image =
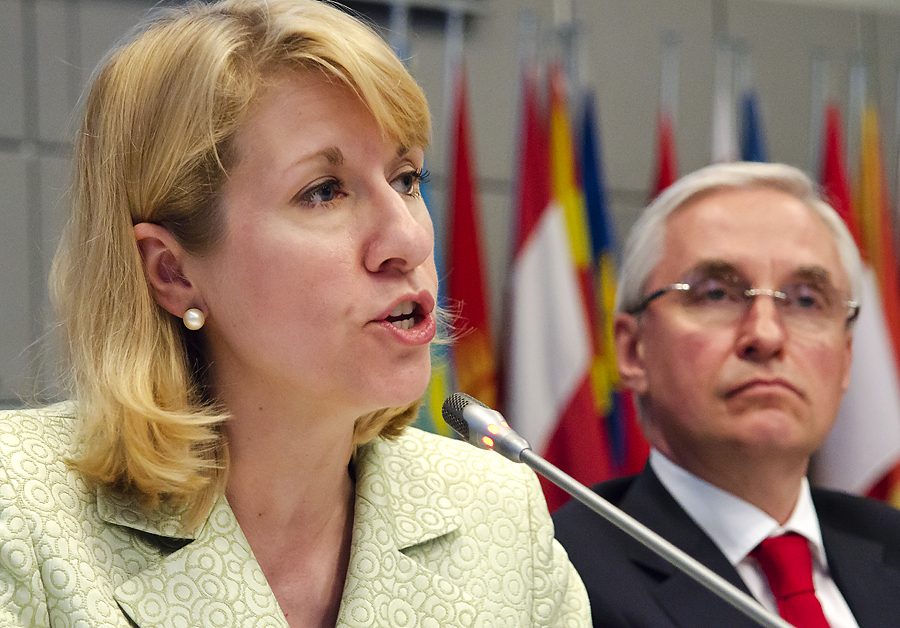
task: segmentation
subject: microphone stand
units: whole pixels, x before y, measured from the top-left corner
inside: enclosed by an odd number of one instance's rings
[[[442,412],[444,420],[468,442],[478,448],[494,451],[514,462],[522,462],[555,484],[609,522],[650,549],[716,595],[766,628],[794,628],[788,622],[764,608],[758,601],[735,586],[570,476],[535,453],[526,440],[509,427],[502,415],[474,398],[463,393],[454,393],[444,401]]]
[[[759,602],[636,520],[631,517],[561,470],[534,453],[533,449],[527,448],[519,452],[519,460],[555,484],[612,524],[662,557],[703,586],[766,628],[794,628],[791,624],[762,607]]]

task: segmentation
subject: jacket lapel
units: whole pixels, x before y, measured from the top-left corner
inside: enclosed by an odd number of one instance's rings
[[[895,625],[900,615],[900,567],[887,563],[885,546],[877,541],[851,534],[830,525],[820,517],[820,525],[829,565],[835,582],[861,628]]]
[[[621,508],[732,584],[749,595],[749,591],[737,572],[710,538],[699,528],[662,485],[648,465],[623,498]],[[681,571],[629,536],[628,554],[632,561],[649,575],[656,584],[649,589],[661,607],[672,619],[673,625],[686,628],[703,625],[720,625],[732,628],[758,628],[758,624]]]
[[[361,449],[357,465],[356,510],[350,564],[338,621],[338,626],[357,627],[378,625],[403,626],[440,625],[444,627],[478,625],[481,604],[471,595],[421,563],[419,558],[430,542],[438,540],[460,528],[461,514],[447,500],[441,487],[433,485],[440,480],[419,461],[398,454],[396,446],[377,439]]]
[[[223,496],[216,504],[194,539],[181,548],[165,556],[158,562],[115,589],[115,599],[137,627],[203,626],[216,627],[246,626],[287,628],[287,623],[232,512]],[[160,522],[137,522],[139,530],[170,537],[176,521],[164,519]]]
[[[484,626],[483,602],[427,566],[429,551],[433,549],[440,564],[440,542],[460,528],[462,515],[445,496],[445,489],[427,463],[399,454],[396,444],[377,439],[359,450],[354,522],[350,562],[337,624],[342,628],[382,625]],[[170,627],[174,625],[222,627],[243,626],[287,628],[287,623],[224,496],[218,500],[204,525],[192,536],[183,533],[179,513],[163,513],[149,519],[135,502],[112,494],[101,494],[98,498],[101,515],[107,522],[132,528],[159,546],[174,550],[115,589],[115,600],[138,628]]]

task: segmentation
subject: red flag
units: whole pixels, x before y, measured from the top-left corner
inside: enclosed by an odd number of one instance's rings
[[[890,321],[900,310],[896,289],[883,290],[872,267],[884,266],[883,258],[893,259],[893,244],[883,242],[881,229],[888,228],[881,195],[880,158],[877,143],[877,126],[872,127],[872,118],[864,126],[864,144],[862,153],[860,206],[853,204],[842,150],[843,144],[839,110],[832,105],[826,108],[821,175],[823,190],[830,203],[844,219],[869,265],[865,264],[861,311],[855,326],[850,385],[845,395],[834,427],[824,445],[815,456],[811,476],[816,483],[850,492],[867,493],[881,499],[896,500],[900,443],[900,372],[890,332]],[[897,282],[896,269],[890,281]]]
[[[658,114],[657,121],[657,151],[655,177],[649,198],[653,198],[673,183],[679,178],[678,171],[678,164],[675,146],[674,125],[671,114],[666,109],[661,109]]]
[[[490,407],[497,407],[496,371],[490,329],[489,299],[485,289],[482,255],[480,217],[474,156],[471,146],[466,73],[464,65],[460,63],[456,76],[453,124],[453,144],[451,156],[450,209],[450,241],[447,284],[457,337],[453,349],[456,377],[459,390],[476,398]]]
[[[580,481],[590,483],[605,478],[606,470],[593,474],[596,465],[606,465],[605,448],[591,386],[592,337],[570,241],[563,201],[572,202],[572,189],[564,189],[554,195],[548,122],[538,102],[536,72],[532,70],[524,76],[517,198],[517,226],[514,255],[510,275],[507,367],[504,388],[504,413],[510,422],[531,444],[534,450]],[[568,496],[549,482],[543,483],[550,510],[564,503]],[[554,146],[564,152],[562,138],[557,136]]]

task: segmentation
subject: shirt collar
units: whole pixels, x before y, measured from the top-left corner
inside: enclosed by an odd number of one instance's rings
[[[732,565],[738,565],[763,539],[787,532],[795,532],[805,537],[810,543],[813,555],[820,566],[826,567],[824,546],[807,479],[803,478],[797,505],[785,525],[781,527],[777,521],[752,504],[699,478],[672,462],[655,448],[650,455],[650,466],[663,485],[693,520],[717,545]]]

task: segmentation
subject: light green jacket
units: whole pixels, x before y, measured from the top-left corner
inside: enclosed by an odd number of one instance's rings
[[[221,498],[195,535],[183,535],[178,517],[168,512],[143,513],[133,499],[89,486],[64,461],[74,451],[72,406],[61,404],[44,410],[0,412],[0,627],[242,627],[287,627],[286,621],[227,502]],[[553,528],[534,473],[524,467],[450,439],[411,429],[395,442],[378,439],[361,450],[357,465],[355,514],[350,563],[340,610],[338,626],[441,627],[464,626],[590,626],[587,596],[563,549],[553,540]]]

